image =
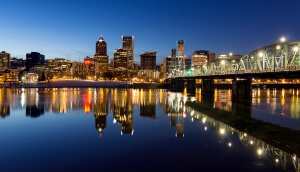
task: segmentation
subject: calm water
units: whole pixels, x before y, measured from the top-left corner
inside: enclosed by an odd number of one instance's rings
[[[173,93],[166,90],[83,88],[23,89],[19,88],[11,89],[1,88],[0,93],[0,111],[1,115],[0,124],[0,171],[120,171],[214,171],[218,170],[241,171],[281,171],[284,165],[286,171],[293,171],[299,159],[295,155],[285,154],[288,163],[282,163],[281,159],[269,155],[272,146],[255,139],[203,114],[185,106],[185,101],[202,101],[199,92],[192,96],[179,93]],[[254,118],[300,130],[300,111],[298,90],[258,90],[253,90],[252,111],[250,115]],[[230,112],[232,107],[231,98],[231,90],[216,90],[212,106]],[[259,152],[257,147],[266,148]]]

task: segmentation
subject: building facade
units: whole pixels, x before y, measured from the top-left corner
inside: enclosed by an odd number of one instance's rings
[[[115,50],[114,51],[114,58],[113,62],[114,68],[114,75],[117,79],[118,80],[128,80],[129,76],[129,71],[128,66],[129,60],[128,55],[129,57],[128,50],[121,49],[117,49]]]
[[[11,60],[10,55],[11,54],[4,52],[6,51],[2,51],[1,53],[0,51],[0,69],[7,69],[11,67],[10,58]]]
[[[109,59],[108,55],[107,54],[107,44],[103,38],[102,35],[96,43],[96,52],[94,56],[95,69],[95,73],[96,79],[97,80],[101,78],[103,79],[103,74],[108,71]]]
[[[91,80],[96,80],[95,71],[95,66],[94,59],[88,56],[87,55],[84,59],[83,73],[84,79]]]
[[[71,68],[71,64],[70,60],[67,60],[63,58],[57,58],[53,59],[46,59],[45,62],[45,73],[47,77],[47,78],[52,79],[71,79],[72,77],[71,72],[72,72]]]
[[[122,36],[122,49],[128,51],[128,65],[127,63],[128,67],[126,68],[128,68],[128,72],[130,76],[131,76],[134,71],[134,36]]]
[[[155,73],[156,75],[156,56],[157,52],[145,52],[144,54],[140,54],[141,61],[140,62],[140,70],[141,76],[155,80],[156,78]]]
[[[209,51],[205,50],[197,50],[199,51],[194,51],[193,55],[192,56],[192,66],[206,66],[208,63],[209,55]]]

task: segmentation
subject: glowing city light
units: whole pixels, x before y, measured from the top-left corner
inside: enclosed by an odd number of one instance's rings
[[[261,148],[260,147],[257,151],[258,155],[262,155],[263,152]]]
[[[221,135],[225,134],[225,129],[224,128],[220,128],[220,130],[219,130]]]
[[[286,40],[286,38],[285,37],[281,37],[280,40],[280,42],[285,42]]]
[[[294,52],[295,50],[295,52],[299,50],[299,48],[298,47],[294,47],[293,50]]]
[[[278,50],[282,47],[279,45],[277,45],[276,48]]]

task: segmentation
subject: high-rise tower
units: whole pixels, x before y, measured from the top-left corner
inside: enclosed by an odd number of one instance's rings
[[[95,68],[96,77],[99,78],[99,77],[103,77],[103,73],[107,71],[108,70],[108,66],[109,58],[107,54],[107,45],[105,41],[102,36],[101,36],[97,42],[96,43],[96,52],[94,56]]]
[[[129,76],[132,72],[133,74],[134,66],[134,36],[122,36],[122,49],[127,51],[128,53],[128,68]]]

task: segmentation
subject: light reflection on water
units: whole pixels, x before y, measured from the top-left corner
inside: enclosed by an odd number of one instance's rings
[[[185,106],[185,101],[202,101],[201,94],[192,95],[170,92],[165,90],[86,88],[29,88],[27,89],[0,89],[0,111],[2,119],[0,123],[0,140],[3,146],[0,150],[0,158],[5,159],[0,167],[10,171],[22,169],[12,165],[16,162],[23,164],[25,171],[40,171],[44,167],[49,167],[46,161],[59,164],[48,169],[50,171],[56,170],[60,167],[65,170],[83,171],[101,169],[101,168],[92,164],[101,164],[102,168],[114,170],[127,165],[129,171],[133,169],[147,171],[146,169],[174,170],[181,169],[189,170],[201,167],[204,171],[206,168],[217,169],[216,162],[220,164],[221,169],[232,169],[236,167],[243,171],[275,171],[277,167],[268,164],[250,151],[246,145],[244,133],[238,131],[195,111]],[[298,90],[281,92],[272,90],[253,90],[252,106],[257,109],[266,110],[271,114],[280,113],[285,106],[294,108],[283,111],[286,118],[295,119],[299,118],[297,114]],[[231,90],[215,90],[213,107],[227,111],[231,111],[232,107],[231,96]],[[28,156],[39,163],[38,167],[32,167],[31,162],[26,160]],[[120,158],[125,161],[113,166],[113,162]],[[185,157],[177,162],[179,157]],[[91,160],[87,162],[84,157]],[[17,139],[23,140],[22,144]],[[31,156],[32,151],[36,156]],[[227,157],[233,157],[234,161]],[[77,163],[73,168],[69,167]],[[23,144],[28,146],[24,149]],[[99,158],[101,162],[95,161]],[[256,139],[251,137],[251,141]],[[64,160],[73,158],[73,160]]]

